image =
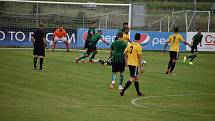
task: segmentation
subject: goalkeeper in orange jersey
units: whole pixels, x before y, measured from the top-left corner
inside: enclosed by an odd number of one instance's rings
[[[53,42],[51,44],[52,50],[53,52],[56,47],[56,43],[61,40],[62,41],[66,44],[66,48],[68,53],[69,51],[69,43],[67,38],[66,35],[67,34],[63,27],[60,27],[58,30],[57,28],[53,34]]]

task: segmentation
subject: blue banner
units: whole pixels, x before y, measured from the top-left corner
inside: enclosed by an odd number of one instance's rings
[[[10,28],[12,29],[5,28],[1,28],[0,31],[0,47],[32,47],[32,45],[31,38],[33,33],[36,29],[33,28],[29,29],[17,29]],[[67,31],[66,29],[67,35],[67,39],[70,39],[71,41],[71,48],[75,48],[76,46],[77,31],[74,29],[68,29]],[[50,42],[52,41],[52,37],[54,29],[46,29],[44,30],[45,34],[45,37],[48,43],[48,47],[50,47]],[[57,48],[65,48],[65,44],[63,42],[59,41],[57,44]]]
[[[138,42],[142,45],[144,51],[145,50],[163,50],[164,46],[165,43],[168,38],[171,34],[174,34],[171,32],[146,32],[134,30],[133,29],[130,33],[130,38],[132,42],[136,32],[141,34],[141,38]],[[87,34],[88,29],[87,28],[77,29],[78,36],[77,34],[77,47],[83,47]],[[103,29],[103,35],[106,40],[110,43],[112,43],[114,40],[116,34],[118,30],[116,29]],[[97,46],[99,48],[108,48],[110,47],[101,42],[99,42]],[[185,43],[184,45],[183,42],[180,46],[180,51],[185,51],[186,49]],[[186,33],[180,33],[184,38],[186,41]],[[168,48],[167,49],[168,51]]]
[[[80,28],[82,29],[78,29],[77,32],[78,33],[77,36],[77,47],[79,48],[83,48],[84,46],[85,41],[87,37],[87,35],[88,29],[86,28]],[[103,31],[103,35],[106,40],[110,43],[112,43],[114,41],[115,37],[116,34],[118,30],[116,29],[102,29]],[[109,46],[104,43],[101,41],[99,41],[97,45],[97,48],[109,48],[110,44]]]
[[[135,31],[131,31],[130,37],[132,41],[135,35],[135,33],[140,33],[141,35],[141,40],[140,38],[139,42],[142,46],[144,51],[145,50],[163,50],[164,46],[165,43],[170,35],[174,33],[170,32],[149,32],[137,31],[133,30]],[[180,51],[186,51],[186,47],[184,43],[181,42],[180,47]],[[185,40],[186,40],[186,33],[178,33],[182,35]],[[167,49],[168,51],[169,47],[169,45]]]
[[[3,47],[32,47],[31,38],[32,33],[35,29],[34,28],[30,29],[15,29],[11,28],[11,29],[0,28],[0,46]],[[132,42],[135,34],[136,33],[141,33],[141,38],[138,42],[142,45],[144,51],[145,50],[162,50],[167,39],[172,33],[173,32],[146,32],[142,31],[132,30],[130,33],[130,38]],[[77,30],[73,29],[67,29],[67,38],[71,40],[70,48],[83,48],[87,35],[88,28],[81,28]],[[118,30],[116,29],[103,29],[103,35],[106,40],[111,44],[114,40],[116,34]],[[48,47],[50,48],[50,44],[49,44],[52,40],[52,34],[54,30],[49,28],[44,30],[46,34],[45,36],[48,43]],[[101,41],[97,44],[98,49],[99,48],[106,48],[106,49],[110,47]],[[57,43],[57,48],[65,48],[65,44],[61,41]],[[180,49],[180,51],[185,51],[187,47],[183,44],[181,44]],[[186,39],[186,33],[180,33],[185,39]]]

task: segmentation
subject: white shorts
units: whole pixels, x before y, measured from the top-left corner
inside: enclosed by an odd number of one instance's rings
[[[67,42],[67,38],[65,37],[60,38],[56,37],[54,37],[54,42],[60,41]]]

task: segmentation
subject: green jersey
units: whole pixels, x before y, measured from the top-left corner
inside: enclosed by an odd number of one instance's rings
[[[87,36],[86,41],[90,41],[93,35],[91,33],[95,34],[95,27],[90,27],[88,31],[88,32]]]
[[[91,39],[91,45],[92,47],[96,47],[97,43],[98,43],[99,39],[103,38],[102,35],[96,33]]]
[[[124,51],[127,46],[127,45],[124,41],[120,40],[117,40],[112,43],[110,49],[111,47],[112,53],[112,63],[124,63],[125,62],[124,57]]]
[[[197,34],[193,36],[193,46],[196,47],[197,47],[200,42],[202,41],[203,36],[204,35],[200,34],[201,35]]]
[[[125,28],[121,28],[118,30],[118,34],[120,32],[124,32],[125,30]]]

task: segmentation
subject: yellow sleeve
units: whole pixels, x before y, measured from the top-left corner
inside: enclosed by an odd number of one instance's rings
[[[182,35],[180,35],[179,38],[180,41],[184,42],[185,41]]]
[[[170,35],[167,40],[168,43],[171,42],[172,35]]]
[[[138,45],[138,53],[139,55],[142,54],[142,46]]]

